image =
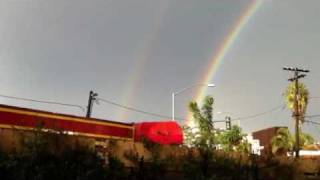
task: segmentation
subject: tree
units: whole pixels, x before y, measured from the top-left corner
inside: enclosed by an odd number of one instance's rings
[[[184,145],[188,146],[192,146],[196,144],[196,137],[195,139],[196,135],[195,132],[193,132],[191,127],[187,126],[182,126],[184,137],[183,136],[183,141]]]
[[[284,155],[285,154],[289,151],[291,151],[295,142],[295,141],[290,132],[287,128],[280,128],[277,132],[275,136],[271,139],[272,153],[280,155]],[[309,134],[305,133],[301,133],[300,136],[300,148],[304,148],[309,145],[312,145],[315,141],[313,137]]]
[[[201,110],[196,102],[190,102],[189,105],[189,110],[192,112],[196,127],[199,131],[193,134],[195,138],[195,146],[202,147],[213,148],[214,146],[214,127],[212,119],[213,117],[213,107],[214,101],[213,97],[209,96],[206,96],[204,100],[203,107],[202,105]],[[189,133],[191,129],[189,127]]]
[[[239,152],[248,154],[252,152],[252,147],[251,145],[246,138],[244,139],[243,139],[239,145],[238,145],[236,150]]]
[[[282,155],[286,155],[287,152],[292,150],[294,142],[293,138],[290,132],[287,128],[281,128],[279,129],[278,129],[274,137],[272,137],[271,142],[271,149],[273,154]]]
[[[235,125],[233,125],[230,130],[226,131],[224,131],[218,134],[218,139],[217,137],[219,144],[223,147],[221,148],[227,151],[239,151],[244,152],[249,151],[249,143],[243,139],[247,135],[243,133],[241,128],[239,126]]]
[[[299,142],[301,138],[301,129],[303,122],[304,124],[305,114],[306,114],[309,97],[309,92],[305,85],[303,83],[299,83],[297,79],[296,81],[291,83],[287,88],[285,94],[287,107],[293,111],[293,117],[295,117],[295,143],[294,150],[295,148],[296,157],[299,157],[299,150],[301,146],[301,143]],[[298,78],[300,77],[295,77]]]
[[[301,133],[300,136],[300,147],[303,148],[310,145],[314,144],[315,141],[313,137],[309,134],[305,133]]]
[[[304,121],[304,116],[306,113],[309,97],[309,92],[305,85],[303,83],[299,83],[298,86],[297,99],[298,97],[298,108],[300,117],[299,119],[301,125]],[[294,111],[294,105],[296,89],[295,83],[293,81],[287,88],[285,94],[286,104],[289,109],[293,111]]]

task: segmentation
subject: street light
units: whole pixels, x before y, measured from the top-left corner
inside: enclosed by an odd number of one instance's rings
[[[185,88],[182,89],[178,91],[172,93],[172,121],[175,121],[175,96],[187,90],[196,86],[204,86],[211,87],[215,87],[215,84],[211,83],[207,84],[202,84],[203,83],[199,84],[194,84]]]

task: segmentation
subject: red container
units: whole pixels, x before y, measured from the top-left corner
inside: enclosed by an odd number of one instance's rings
[[[156,143],[164,145],[181,144],[183,143],[183,133],[182,129],[176,122],[172,121],[164,121],[159,122],[149,122],[135,123],[134,127],[135,131],[135,137],[134,135],[135,141],[141,141],[143,137],[144,138],[153,142]]]

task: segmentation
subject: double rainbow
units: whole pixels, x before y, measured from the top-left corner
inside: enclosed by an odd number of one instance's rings
[[[138,88],[141,84],[140,78],[147,62],[150,58],[153,46],[154,41],[157,39],[164,16],[170,4],[170,0],[169,0],[160,11],[155,21],[154,28],[150,36],[147,36],[139,47],[137,55],[135,61],[134,70],[132,74],[127,81],[127,87],[126,87],[122,97],[122,104],[130,105],[134,100],[134,94],[137,92]],[[237,38],[242,30],[251,18],[263,3],[263,0],[253,0],[250,4],[244,11],[233,26],[228,34],[222,42],[218,50],[212,56],[209,60],[208,68],[201,79],[200,83],[207,84],[211,82],[217,72],[230,48]],[[207,87],[202,86],[197,90],[196,97],[196,101],[200,102],[206,93]],[[127,119],[129,113],[120,110],[117,115],[118,119],[123,120]],[[189,121],[187,123],[189,126],[193,126],[193,118],[191,113],[189,113],[186,119]]]

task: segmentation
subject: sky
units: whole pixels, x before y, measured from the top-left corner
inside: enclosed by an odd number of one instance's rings
[[[319,62],[320,23],[316,17],[320,17],[320,0],[262,0],[260,5],[250,16],[230,45],[215,72],[208,82],[203,82],[203,78],[212,61],[212,57],[219,52],[224,40],[228,37],[243,14],[257,0],[250,0],[93,0],[0,0],[0,95],[5,95],[73,104],[86,107],[90,90],[97,92],[101,98],[129,107],[166,116],[169,118],[153,116],[118,107],[101,101],[94,105],[92,117],[123,122],[162,121],[169,120],[171,115],[171,93],[197,83],[215,83],[216,87],[206,89],[205,94],[215,97],[214,119],[220,120],[228,115],[233,118],[250,116],[264,112],[284,104],[284,91],[292,74],[281,70],[283,66],[301,67],[311,71],[303,81],[307,86],[311,97],[319,97],[320,60]],[[287,126],[292,130],[293,122],[290,110],[280,108],[266,114],[238,122],[246,133],[273,126]],[[85,112],[79,108],[28,102],[0,97],[0,103],[55,112],[84,116]],[[188,120],[188,102],[197,99],[200,87],[193,87],[175,97],[176,116]],[[305,122],[303,129],[320,140],[320,126]],[[320,99],[312,98],[308,107],[308,115],[320,114],[318,107]],[[225,123],[217,123],[216,127],[224,127]],[[181,125],[186,124],[186,120],[178,120]]]

